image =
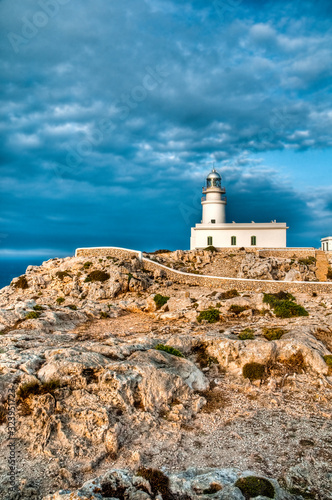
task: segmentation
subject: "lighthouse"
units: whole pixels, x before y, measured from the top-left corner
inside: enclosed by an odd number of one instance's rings
[[[268,248],[286,248],[286,232],[288,228],[286,223],[276,222],[275,219],[270,222],[256,222],[252,221],[243,223],[239,222],[226,223],[226,190],[221,184],[222,178],[220,174],[213,168],[206,178],[206,186],[204,186],[202,191],[203,195],[201,199],[202,209],[202,219],[200,223],[191,228],[190,249],[203,248],[210,246],[214,246],[218,248],[238,247],[253,248],[251,247]],[[262,207],[262,213],[264,213],[264,207]],[[247,217],[247,213],[242,214]]]
[[[221,176],[213,167],[213,169],[206,178],[206,186],[202,190],[203,196],[201,200],[202,208],[202,223],[205,224],[211,223],[213,224],[226,223],[226,216],[225,212],[227,201],[225,194],[227,190],[221,186]]]

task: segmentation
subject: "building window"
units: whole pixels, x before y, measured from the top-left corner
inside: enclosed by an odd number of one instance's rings
[[[211,223],[216,223],[216,221],[217,220],[213,219],[212,218]]]
[[[231,239],[231,244],[232,246],[236,245],[236,236],[232,236]]]
[[[251,245],[254,246],[256,245],[256,236],[251,236]]]
[[[213,242],[213,238],[210,236],[208,237],[207,238],[207,244],[208,246],[212,246]]]

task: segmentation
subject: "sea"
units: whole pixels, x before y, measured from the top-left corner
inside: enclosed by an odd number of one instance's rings
[[[51,257],[47,256],[43,257],[8,258],[0,258],[0,289],[10,284],[10,283],[14,277],[17,277],[25,273],[26,269],[29,265],[41,265],[43,261],[47,260]]]

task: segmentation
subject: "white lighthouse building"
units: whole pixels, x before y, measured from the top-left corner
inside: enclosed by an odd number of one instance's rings
[[[202,221],[191,229],[190,249],[201,248],[205,248],[212,245],[216,247],[250,247],[273,248],[286,248],[286,231],[288,228],[286,223],[278,223],[274,220],[269,223],[238,223],[234,222],[230,223],[226,223],[226,208],[227,200],[225,195],[226,191],[221,185],[222,178],[218,172],[214,168],[207,177],[206,181],[206,185],[203,189],[202,206]]]

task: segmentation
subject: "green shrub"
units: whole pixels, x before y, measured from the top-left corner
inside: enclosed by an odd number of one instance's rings
[[[156,469],[140,467],[135,475],[142,477],[148,481],[150,485],[154,498],[159,494],[161,495],[163,500],[172,500],[175,498],[170,491],[169,486],[169,478],[160,471]]]
[[[37,304],[38,305],[33,306],[33,309],[36,311],[42,311],[43,310],[42,306],[41,306]]]
[[[106,281],[110,278],[110,274],[106,272],[99,270],[95,270],[88,274],[88,275],[85,280],[85,282],[102,282]]]
[[[66,306],[68,308],[72,310],[77,310],[77,306],[73,304],[70,304]]]
[[[69,271],[58,271],[57,273],[56,271],[56,276],[62,281],[64,277],[71,277],[71,275],[67,272]]]
[[[265,365],[259,363],[253,362],[249,363],[248,363],[243,366],[242,373],[244,378],[248,378],[250,381],[262,379],[265,373]]]
[[[209,246],[204,249],[204,250],[212,252],[217,252],[217,249],[212,245]]]
[[[274,488],[271,482],[267,479],[254,476],[246,476],[248,477],[239,478],[235,484],[235,486],[239,488],[244,496],[246,500],[260,496],[264,496],[268,498],[274,498],[275,494]]]
[[[178,357],[184,357],[182,353],[178,350],[170,346],[161,344],[157,344],[154,348],[157,350],[160,350],[168,353]]]
[[[240,295],[236,289],[232,289],[221,293],[221,298],[224,299],[230,299]]]
[[[14,283],[15,288],[25,289],[29,288],[29,286],[25,275],[23,275],[18,278],[18,280]]]
[[[235,313],[235,314],[239,314],[250,308],[247,306],[242,306],[233,304],[233,305],[230,306],[229,311]]]
[[[100,318],[103,319],[108,318],[109,316],[107,312],[102,311],[101,313],[100,311]]]
[[[332,367],[332,355],[325,355],[323,356],[324,360],[328,366]]]
[[[166,304],[170,297],[161,295],[162,294],[156,294],[153,299],[157,307],[157,309],[159,309],[165,304]]]
[[[306,258],[302,258],[298,259],[298,262],[299,264],[308,266],[313,265],[316,263],[316,258],[312,256],[310,256]]]
[[[279,301],[282,302],[274,307],[274,312],[277,317],[286,318],[297,316],[309,316],[309,314],[304,307],[293,302],[289,301]]]
[[[88,261],[83,264],[83,268],[86,269],[90,268],[90,267],[93,263],[89,261]]]
[[[264,328],[263,331],[263,335],[267,340],[271,341],[275,340],[279,340],[286,332],[285,330],[277,328]]]
[[[280,292],[273,294],[264,294],[263,302],[269,304],[272,309],[277,317],[287,318],[297,316],[308,316],[309,314],[304,307],[303,307],[295,303],[295,297],[289,293],[280,291]]]
[[[210,309],[204,310],[200,312],[197,318],[197,321],[200,322],[203,320],[205,320],[209,323],[213,323],[217,322],[220,318],[220,314],[219,310],[211,307]]]
[[[40,317],[41,313],[36,311],[30,311],[32,312],[28,312],[25,317],[27,319],[38,319]]]
[[[253,330],[249,328],[245,328],[238,336],[239,340],[255,339],[254,330]]]
[[[281,300],[287,300],[295,302],[296,300],[294,296],[288,292],[280,291],[281,292],[268,294],[264,293],[263,302],[268,304],[272,306],[277,303]]]
[[[61,297],[58,297],[56,300],[57,304],[60,305],[64,302],[65,302],[65,298]]]

